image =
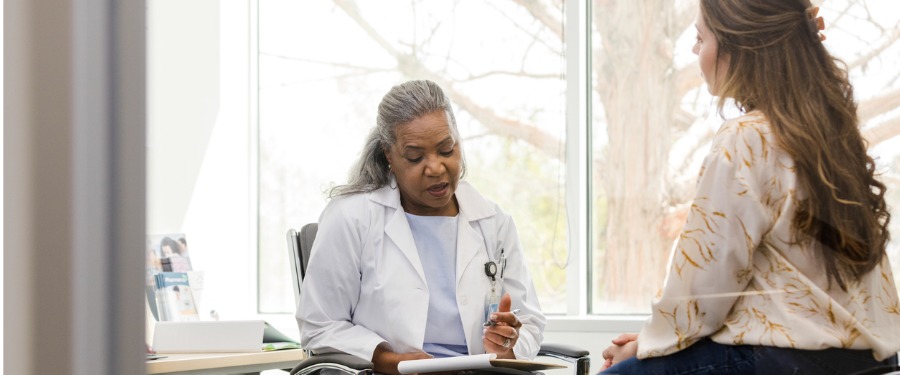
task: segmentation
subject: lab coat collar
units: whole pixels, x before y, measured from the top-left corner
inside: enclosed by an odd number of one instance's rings
[[[462,271],[466,269],[479,252],[485,251],[484,234],[475,229],[481,227],[473,223],[496,214],[494,205],[483,197],[467,181],[460,181],[455,193],[459,208],[459,228],[457,236],[457,285],[461,281]],[[426,282],[420,259],[409,226],[405,213],[401,206],[399,190],[390,186],[396,186],[393,182],[371,193],[370,198],[373,202],[386,206],[394,211],[386,213],[385,234],[394,241],[416,271],[422,281]]]
[[[460,211],[460,217],[468,221],[477,221],[494,215],[496,212],[493,205],[479,193],[466,181],[460,181],[455,192]]]
[[[386,207],[384,229],[386,235],[393,241],[408,260],[423,283],[427,283],[421,262],[405,213],[400,203],[400,194],[393,176],[391,176],[390,183],[374,191],[370,195],[370,200]]]
[[[389,182],[390,183],[374,191],[370,195],[370,200],[385,206],[396,209],[400,209],[400,197],[395,178],[392,174]]]

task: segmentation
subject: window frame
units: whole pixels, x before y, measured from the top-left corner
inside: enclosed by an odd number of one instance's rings
[[[590,199],[592,195],[591,176],[591,90],[591,49],[591,1],[564,0],[566,76],[566,179],[566,199],[569,260],[566,272],[566,314],[548,314],[548,330],[559,332],[618,332],[639,330],[648,314],[620,315],[603,315],[591,311],[592,302],[591,267],[591,216]],[[249,138],[250,158],[250,211],[252,215],[249,231],[251,243],[257,244],[251,278],[257,282],[251,293],[257,314],[279,322],[286,322],[293,314],[261,312],[259,296],[259,206],[259,129],[259,0],[249,0],[250,66],[249,78],[250,94]]]
[[[566,80],[567,84],[566,99],[566,197],[570,262],[567,266],[567,312],[565,316],[585,316],[589,314],[591,290],[590,263],[589,249],[591,248],[590,197],[592,193],[591,181],[590,114],[590,51],[590,1],[565,0],[565,12]]]

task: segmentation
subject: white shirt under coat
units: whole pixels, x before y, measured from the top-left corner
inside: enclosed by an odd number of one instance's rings
[[[399,353],[422,351],[429,303],[429,293],[423,269],[405,213],[402,209],[398,190],[386,186],[372,192],[335,198],[327,206],[320,218],[318,231],[301,291],[301,301],[297,314],[302,346],[317,353],[341,351],[370,361],[379,343],[387,342],[393,351]],[[513,351],[518,359],[534,359],[542,341],[545,322],[524,258],[514,222],[497,204],[486,199],[464,180],[460,182],[455,194],[459,207],[459,230],[457,234],[456,283],[456,301],[466,338],[469,354],[485,354],[482,340],[486,298],[490,291],[490,280],[484,273],[484,264],[489,261],[488,253],[496,263],[503,248],[508,260],[503,286],[512,299],[512,309],[520,309],[518,317],[522,325]]]

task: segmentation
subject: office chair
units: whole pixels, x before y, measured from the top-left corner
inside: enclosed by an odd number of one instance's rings
[[[850,374],[851,375],[900,375],[900,365],[885,365],[874,368]]]
[[[310,223],[303,226],[299,232],[292,229],[287,230],[287,238],[296,309],[300,307],[300,286],[305,276],[311,250],[318,228],[317,223]],[[342,353],[316,354],[307,351],[308,358],[300,363],[291,371],[291,375],[303,375],[312,374],[324,369],[336,370],[348,374],[372,374],[374,365],[370,362],[351,355]],[[587,375],[590,368],[589,351],[566,344],[543,343],[537,356],[556,358],[575,365],[575,375]],[[532,373],[516,370],[498,368],[494,373],[526,374],[531,375]]]

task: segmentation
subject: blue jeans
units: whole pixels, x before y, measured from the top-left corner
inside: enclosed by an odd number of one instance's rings
[[[624,374],[662,374],[671,375],[682,374],[701,375],[705,374],[714,375],[824,374],[849,374],[881,366],[897,365],[897,355],[880,362],[874,359],[870,350],[831,349],[819,350],[807,350],[760,346],[741,345],[737,346],[719,344],[707,339],[702,339],[688,348],[667,356],[643,359],[632,358],[621,362],[602,372],[601,375]]]

